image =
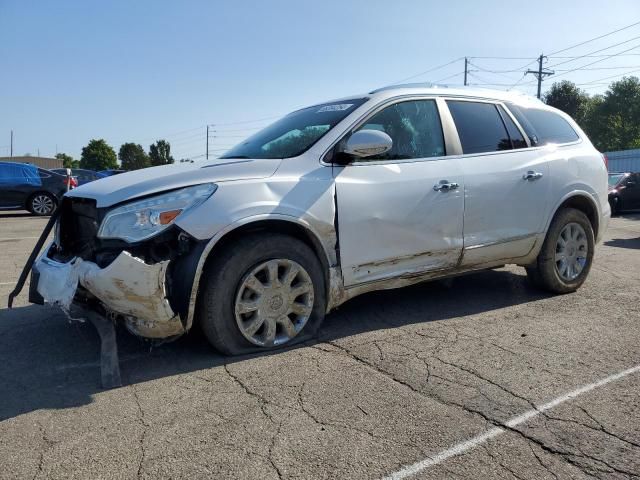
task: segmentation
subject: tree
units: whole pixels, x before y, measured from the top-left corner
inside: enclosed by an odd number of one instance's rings
[[[121,164],[121,168],[125,170],[135,170],[145,168],[151,166],[150,158],[146,153],[141,145],[132,143],[126,143],[121,145],[118,155]]]
[[[173,164],[175,159],[170,155],[170,145],[167,141],[163,140],[158,140],[155,144],[150,145],[150,149],[149,154],[151,165],[156,166],[160,165]]]
[[[595,136],[605,151],[640,148],[640,80],[636,77],[623,77],[622,79],[611,84],[594,113],[601,127]]]
[[[584,121],[587,108],[589,101],[589,96],[572,82],[566,80],[554,83],[551,88],[544,96],[544,100],[547,104],[563,111],[569,115],[581,125]]]
[[[79,168],[79,161],[74,159],[71,156],[64,153],[60,153],[56,154],[55,158],[62,160],[63,160],[63,167],[66,168]]]
[[[80,162],[80,167],[97,171],[109,169],[116,169],[118,166],[116,154],[113,148],[107,144],[105,140],[101,139],[92,139],[82,150]]]

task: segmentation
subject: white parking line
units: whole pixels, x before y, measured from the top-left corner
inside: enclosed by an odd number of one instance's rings
[[[0,286],[12,285],[16,284],[16,282],[0,282]]]
[[[412,465],[407,466],[396,472],[384,478],[384,480],[400,480],[414,475],[424,470],[441,463],[454,456],[459,455],[507,431],[506,429],[499,427],[494,427],[481,434],[466,441],[457,444],[431,457],[425,459]],[[509,429],[526,422],[548,410],[588,392],[629,375],[640,371],[640,365],[635,366],[569,392],[546,403],[511,419],[503,425]]]
[[[24,237],[16,237],[0,238],[0,242],[7,241],[23,240],[28,239],[37,239],[40,237],[38,236],[28,236]]]

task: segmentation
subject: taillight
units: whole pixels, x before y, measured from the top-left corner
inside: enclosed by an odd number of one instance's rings
[[[608,158],[603,152],[601,155],[606,169],[608,170]]]
[[[76,188],[78,186],[78,182],[76,178],[74,177],[70,177],[70,187],[72,188]]]

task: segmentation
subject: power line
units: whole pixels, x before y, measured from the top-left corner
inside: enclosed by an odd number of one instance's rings
[[[548,56],[548,58],[561,59],[574,59],[578,57],[574,56]],[[604,54],[606,55],[581,55],[580,58],[594,58],[605,57],[608,55]],[[628,53],[626,54],[622,54],[619,56],[623,57],[636,56],[640,56],[640,53]]]
[[[569,50],[588,43],[601,39],[619,32],[633,27],[640,24],[640,21],[621,28],[593,38],[579,43],[565,48],[554,52],[548,55],[550,56]]]
[[[529,60],[532,58],[530,57],[518,57],[498,56],[470,56],[469,59],[489,59],[510,60]]]
[[[259,119],[242,121],[234,122],[220,123],[218,122],[209,124],[212,126],[228,126],[235,125],[248,124],[261,122],[278,118],[280,118],[284,115],[274,115],[276,116],[272,116]]]
[[[616,57],[620,53],[624,53],[626,52],[634,49],[640,47],[640,43],[628,49],[618,53],[612,54],[606,57],[578,67],[568,70],[557,75],[558,76],[566,75],[566,74],[574,71],[581,70],[592,65],[606,60],[610,58]]]
[[[637,66],[625,66],[607,67],[585,68],[580,69],[580,70],[587,71],[610,70],[623,69],[636,68],[640,68],[640,66],[635,65]],[[565,72],[570,70],[568,69],[557,69],[556,71],[561,72]]]
[[[557,66],[572,62],[579,59],[583,58],[589,55],[613,48],[640,38],[640,35],[616,44],[596,50],[587,54],[578,56],[573,58],[572,60],[568,60],[551,65],[549,68],[553,68]],[[632,49],[630,49],[618,53],[623,53]],[[605,57],[609,58],[609,55],[605,55]]]
[[[423,75],[443,68],[464,59],[464,57],[460,57],[446,63],[429,69],[408,77],[392,82],[385,86],[389,86],[402,83],[407,81],[418,77]]]
[[[452,75],[434,81],[433,83],[436,84],[439,82],[446,80],[462,75],[464,75],[464,71],[462,72],[456,73]]]
[[[516,72],[521,73],[523,69],[509,70],[493,70],[487,69],[477,65],[474,63],[469,62],[469,64],[473,66],[479,70],[479,71],[484,72],[491,73],[502,77],[512,81],[514,80],[513,77],[508,76],[503,74],[506,73],[511,73]]]
[[[600,81],[610,79],[612,78],[623,77],[629,74],[633,73],[640,72],[640,68],[637,69],[618,74],[605,77],[601,78],[591,81],[579,84],[575,84],[578,86],[587,85],[589,85],[600,82]]]

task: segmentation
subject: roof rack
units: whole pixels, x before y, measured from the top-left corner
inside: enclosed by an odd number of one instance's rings
[[[442,87],[447,88],[447,85],[439,85],[428,82],[424,82],[420,83],[397,84],[381,87],[373,90],[368,93],[373,94],[383,91],[396,89],[401,88],[429,88]]]

